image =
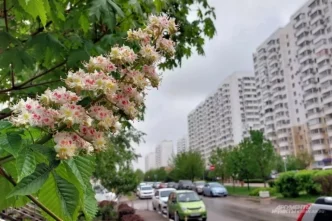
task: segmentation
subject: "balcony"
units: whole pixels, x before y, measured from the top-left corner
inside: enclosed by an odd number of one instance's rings
[[[314,145],[310,145],[312,146],[312,150],[314,151],[323,150],[325,149],[325,144],[312,144]]]
[[[272,73],[279,70],[279,67],[274,67],[270,69],[269,69],[271,73]]]
[[[265,133],[266,131],[266,134],[274,132],[274,128],[266,128]]]
[[[321,113],[320,112],[316,112],[314,113],[308,114],[307,120],[310,120],[314,119],[319,118],[321,117]]]
[[[331,91],[332,89],[332,85],[327,85],[329,86],[321,87],[321,93],[325,93]]]
[[[302,54],[304,52],[308,50],[313,51],[311,49],[311,45],[309,44],[307,45],[305,45],[298,50],[298,54]]]
[[[310,136],[311,140],[324,139],[324,134],[322,133],[316,133],[314,134],[310,134]]]
[[[320,24],[322,23],[318,24],[315,28],[312,29],[312,34],[314,35],[319,31],[323,29],[325,29],[326,24],[325,26],[325,24]]]
[[[326,40],[325,35],[326,34],[321,34],[317,36],[314,36],[313,40],[313,44],[315,44],[322,40]]]
[[[332,118],[326,118],[326,124],[327,126],[331,126],[332,124]]]
[[[331,73],[329,74],[325,74],[324,76],[320,75],[320,83],[322,84],[327,81],[332,80],[332,74]]]
[[[332,102],[332,95],[329,96],[324,98],[323,99],[323,104],[327,104],[331,102]],[[332,91],[332,88],[331,89]]]
[[[288,150],[280,150],[280,154],[282,157],[291,155],[291,152]]]
[[[324,19],[324,15],[322,14],[317,14],[315,15],[310,18],[310,23],[313,24],[320,20]],[[312,14],[314,14],[313,12]]]
[[[318,124],[308,125],[308,126],[310,130],[317,129],[321,129],[322,127],[322,123],[316,123]]]
[[[280,148],[287,147],[289,145],[288,141],[280,141],[279,140],[278,145]]]
[[[314,68],[314,67],[313,63],[308,63],[300,66],[303,66],[301,67],[301,71],[304,72],[310,69],[310,68]]]
[[[279,139],[284,138],[289,136],[289,133],[287,132],[281,132],[277,133],[277,138]]]
[[[319,94],[318,92],[313,92],[311,93],[306,93],[304,97],[304,101],[307,101],[320,95]]]
[[[324,108],[324,114],[327,115],[332,113],[332,106],[324,106],[323,110]]]
[[[318,73],[320,74],[325,71],[331,69],[331,65],[328,63],[326,63],[324,64],[319,67],[318,68]]]
[[[267,50],[270,54],[270,51],[274,49],[277,50],[277,44],[276,43],[272,43],[267,46]]]
[[[322,154],[314,154],[314,160],[317,161],[321,161],[326,158],[326,155]]]
[[[276,80],[281,80],[283,78],[280,74],[276,74],[272,76],[271,81],[272,82]]]
[[[273,60],[269,60],[268,65],[271,69],[273,65],[278,64],[279,64],[279,63],[278,59],[271,59]]]
[[[319,103],[317,102],[313,102],[309,103],[306,103],[306,109],[310,109],[314,107],[319,107]]]
[[[307,41],[311,41],[311,40],[310,36],[307,36],[303,37],[297,40],[296,45],[297,43],[297,46],[301,45],[303,42]],[[306,47],[305,45],[304,47]]]
[[[267,112],[269,113],[265,113],[264,116],[266,118],[273,116],[273,112]]]
[[[320,56],[316,56],[316,62],[317,64],[325,60],[326,60],[330,59],[330,55],[326,54],[324,54]]]
[[[295,22],[294,27],[296,29],[303,23],[305,23],[305,20],[303,19],[299,19],[299,20]]]
[[[305,84],[303,87],[304,92],[305,91],[316,87],[316,84],[314,83],[307,83],[309,84]]]
[[[314,74],[310,73],[306,73],[308,74],[303,74],[302,81],[304,82],[310,79],[315,77]]]
[[[278,55],[277,51],[272,51],[274,52],[270,52],[268,55],[268,59],[270,59],[275,56],[278,57]]]
[[[305,55],[300,57],[299,59],[299,63],[303,63],[304,62],[312,57],[312,54],[307,54]]]

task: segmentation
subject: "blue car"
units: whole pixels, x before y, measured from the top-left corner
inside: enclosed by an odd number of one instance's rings
[[[206,183],[203,188],[203,195],[206,196],[212,196],[210,197],[216,196],[220,196],[227,197],[228,193],[226,188],[222,185],[220,183],[214,182],[209,182],[211,183]]]

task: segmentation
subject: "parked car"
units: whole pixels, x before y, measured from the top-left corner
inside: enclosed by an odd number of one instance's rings
[[[118,200],[116,194],[108,191],[107,189],[100,184],[96,184],[98,185],[94,185],[93,188],[95,192],[95,197],[98,203],[105,200],[110,201],[116,201]]]
[[[320,197],[314,202],[316,203],[306,205],[300,213],[297,219],[297,221],[331,221],[332,219],[332,197]]]
[[[173,188],[174,184],[176,183],[174,182],[168,182],[167,187],[168,188]]]
[[[178,186],[178,188],[176,189],[181,190],[193,190],[194,188],[194,183],[193,185],[192,181],[188,180],[180,180]]]
[[[219,183],[215,182],[209,182],[211,183],[206,183],[203,188],[203,195],[206,196],[222,196],[226,197],[228,195],[228,191],[227,190],[224,186]]]
[[[194,219],[198,220],[199,219],[205,221],[207,220],[207,213],[206,208],[204,203],[201,199],[196,192],[189,190],[179,190],[171,193],[169,196],[167,204],[167,215],[169,219],[173,218],[173,219],[178,221],[181,220],[190,220]]]
[[[155,189],[159,188],[159,184],[162,182],[154,182],[152,187]]]
[[[138,192],[138,195],[139,199],[148,198],[152,198],[154,194],[154,191],[152,187],[148,185],[143,185],[145,186],[140,186],[140,188]]]
[[[173,187],[174,189],[178,189],[178,185],[180,185],[178,183],[174,183]]]
[[[168,183],[160,183],[158,189],[167,188]]]
[[[148,185],[152,187],[154,183],[155,182],[147,182],[146,185]]]
[[[156,191],[153,197],[152,202],[152,206],[154,210],[157,210],[161,212],[162,213],[166,213],[167,211],[167,204],[168,198],[171,192],[177,191],[173,188],[165,188],[163,189],[156,190]]]
[[[202,194],[203,192],[203,188],[206,183],[205,181],[196,181],[194,182],[195,190],[198,194]]]

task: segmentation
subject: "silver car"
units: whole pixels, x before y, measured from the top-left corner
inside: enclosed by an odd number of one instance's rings
[[[194,184],[195,188],[194,186],[195,189],[194,189],[198,194],[202,194],[203,192],[203,188],[206,183],[205,181],[195,181]]]
[[[320,197],[314,202],[316,203],[306,205],[302,210],[299,215],[297,221],[331,221],[332,219],[332,197]]]

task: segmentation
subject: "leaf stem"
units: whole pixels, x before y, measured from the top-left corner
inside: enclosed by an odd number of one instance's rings
[[[4,13],[4,17],[5,21],[6,31],[9,32],[8,23],[7,10],[6,6],[7,8],[6,4],[6,0],[4,0],[3,3]]]
[[[50,210],[46,207],[34,197],[31,195],[27,195],[28,198],[33,202],[41,209],[46,213],[57,221],[61,221],[63,220],[56,215]],[[16,186],[16,184],[15,180],[0,167],[0,175],[1,175],[5,178],[14,186]]]

